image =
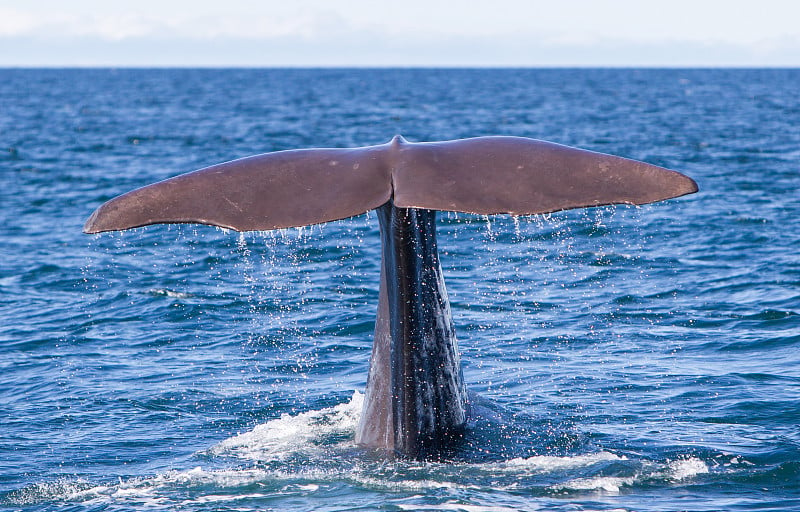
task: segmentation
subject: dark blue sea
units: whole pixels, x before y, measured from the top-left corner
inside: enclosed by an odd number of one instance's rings
[[[373,511],[797,511],[800,503],[800,70],[582,69],[381,70],[0,69],[0,510],[41,511]],[[438,239],[468,385],[491,414],[472,422],[464,445],[447,461],[422,463],[378,458],[355,447],[353,438],[363,398],[377,299],[380,256],[377,217],[370,214],[309,228],[241,234],[205,226],[156,226],[94,236],[81,234],[84,221],[99,204],[133,188],[215,163],[262,152],[307,147],[349,147],[385,143],[396,133],[416,142],[498,134],[532,137],[647,161],[684,172],[699,182],[699,194],[641,207],[607,207],[522,218],[440,214]]]

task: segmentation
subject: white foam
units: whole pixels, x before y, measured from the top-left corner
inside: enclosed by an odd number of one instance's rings
[[[667,462],[666,464],[652,463],[646,463],[636,475],[628,477],[599,476],[595,477],[575,479],[551,487],[551,489],[561,491],[585,491],[590,490],[618,493],[623,486],[631,486],[649,480],[660,480],[681,481],[689,479],[701,474],[709,473],[709,469],[705,462],[699,459],[690,457]]]
[[[616,494],[619,493],[621,487],[633,485],[637,481],[637,477],[602,477],[574,479],[562,484],[557,485],[550,487],[555,490],[572,491],[603,491]]]
[[[206,470],[199,466],[187,471],[171,471],[153,478],[132,482],[132,489],[139,488],[143,485],[154,487],[172,487],[176,485],[187,486],[198,486],[205,485],[224,488],[235,488],[249,485],[263,480],[268,476],[264,470],[256,469]],[[119,487],[124,490],[124,484]]]
[[[38,484],[15,496],[9,501],[16,505],[23,505],[51,501],[92,502],[111,502],[144,505],[163,505],[177,502],[170,496],[175,488],[182,487],[208,488],[214,492],[181,501],[185,505],[191,503],[210,503],[241,500],[251,498],[265,498],[270,496],[262,493],[239,493],[242,488],[265,481],[282,479],[280,473],[254,469],[220,470],[205,470],[200,466],[187,471],[171,471],[153,477],[129,479],[114,486],[87,486],[83,481]],[[318,490],[319,486],[315,484],[286,486],[285,491],[299,491],[306,494]],[[230,494],[224,494],[225,489],[232,490]],[[283,475],[284,478],[298,476]]]
[[[402,491],[405,492],[412,492],[453,489],[458,490],[481,490],[481,487],[443,480],[425,479],[408,479],[398,480],[377,478],[369,475],[364,472],[352,472],[347,475],[348,479],[361,485],[373,489],[387,490],[394,492]]]
[[[524,468],[538,472],[547,473],[555,471],[588,467],[601,462],[612,461],[622,461],[628,459],[623,456],[619,456],[606,451],[596,453],[572,456],[559,457],[555,456],[535,456],[527,458],[516,458],[499,464],[500,468],[505,468],[506,470],[517,471]]]
[[[263,462],[283,459],[301,452],[313,451],[320,441],[332,435],[350,435],[354,433],[358,423],[363,405],[364,394],[356,391],[350,401],[333,407],[292,415],[284,414],[279,418],[257,426],[252,430],[223,441],[209,450],[212,455],[232,456],[244,459]]]
[[[695,458],[687,458],[673,461],[668,464],[668,468],[669,470],[667,475],[671,480],[679,481],[691,478],[701,474],[705,474],[709,473],[709,469],[706,463],[699,459]]]
[[[14,492],[9,495],[6,500],[10,505],[26,505],[53,500],[59,500],[66,499],[72,501],[81,500],[86,493],[95,488],[100,489],[107,490],[107,487],[93,487],[83,480],[76,480],[72,481],[64,480],[60,480],[52,482],[39,483]]]
[[[420,511],[435,510],[476,512],[518,512],[519,508],[513,508],[497,506],[472,505],[455,502],[446,503],[435,505],[400,504],[395,505],[402,510],[411,510]]]

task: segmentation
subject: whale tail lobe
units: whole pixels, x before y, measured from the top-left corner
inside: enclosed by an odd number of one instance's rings
[[[531,215],[575,208],[616,204],[644,204],[696,192],[696,182],[677,172],[641,162],[537,140],[517,137],[485,137],[433,143],[409,143],[398,136],[387,144],[353,149],[311,149],[274,152],[227,162],[145,186],[102,204],[83,226],[86,233],[128,229],[158,223],[196,223],[213,225],[240,231],[265,230],[302,226],[346,218],[377,208],[391,199],[397,207],[493,214]]]

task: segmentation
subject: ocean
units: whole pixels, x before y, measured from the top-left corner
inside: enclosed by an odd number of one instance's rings
[[[0,510],[39,511],[344,511],[738,511],[800,511],[800,69],[5,69],[0,75]],[[91,236],[80,233],[87,216],[102,202],[131,189],[211,164],[257,153],[308,147],[354,147],[388,142],[395,133],[417,142],[489,135],[525,136],[638,159],[683,172],[698,181],[700,193],[651,205],[605,207],[518,218],[446,213],[439,216],[439,245],[468,386],[487,413],[471,422],[464,444],[445,462],[415,462],[382,458],[359,449],[353,442],[365,385],[377,299],[381,247],[375,213],[302,229],[241,234],[207,226],[165,225]]]

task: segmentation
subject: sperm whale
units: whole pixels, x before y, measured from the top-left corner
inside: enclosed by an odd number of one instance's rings
[[[302,149],[273,152],[222,163],[152,184],[111,199],[97,208],[85,223],[84,232],[93,233],[134,228],[159,223],[200,223],[241,231],[281,229],[328,222],[377,210],[382,248],[379,300],[362,416],[355,441],[362,446],[413,459],[435,459],[463,436],[469,412],[469,403],[436,241],[436,211],[451,211],[484,214],[534,215],[570,209],[615,204],[646,204],[697,192],[697,183],[681,173],[634,160],[523,137],[482,137],[439,142],[412,143],[397,135],[386,144],[356,148]]]

